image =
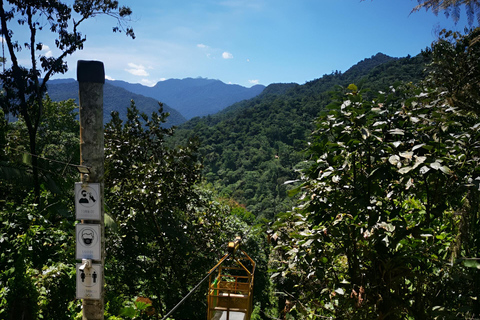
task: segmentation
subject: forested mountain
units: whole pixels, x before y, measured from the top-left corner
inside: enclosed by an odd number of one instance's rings
[[[138,109],[148,115],[155,111],[158,111],[159,107],[158,101],[154,99],[130,92],[122,88],[111,85],[107,82],[104,86],[104,123],[109,122],[111,111],[119,111],[121,119],[125,120],[127,107],[131,105],[131,100],[134,100]],[[70,99],[74,99],[78,105],[78,82],[73,79],[60,79],[58,80],[51,80],[48,85],[48,94],[53,101],[62,101]],[[169,112],[170,116],[167,121],[167,125],[170,126],[179,125],[187,120],[176,110],[164,103],[163,108],[165,112]]]
[[[120,111],[120,119],[125,119],[125,110],[130,105],[130,101],[134,100],[138,109],[150,115],[152,111],[158,110],[158,101],[164,103],[164,110],[170,113],[167,124],[172,125],[178,125],[193,117],[214,114],[237,102],[255,97],[264,91],[265,86],[258,85],[248,88],[237,85],[226,84],[218,80],[199,78],[188,78],[184,79],[171,79],[159,82],[153,87],[149,87],[138,84],[133,84],[122,81],[105,80],[104,94],[105,122],[109,119],[111,111]],[[78,102],[78,83],[73,79],[58,79],[49,81],[48,92],[53,101],[59,101],[74,99]]]
[[[177,142],[192,136],[198,136],[201,143],[201,151],[204,161],[206,180],[216,186],[225,197],[232,197],[258,216],[272,219],[275,214],[290,208],[293,200],[287,196],[290,185],[284,182],[297,179],[296,169],[304,158],[304,151],[309,136],[314,128],[313,121],[331,100],[330,91],[337,86],[347,86],[352,83],[357,84],[362,91],[369,91],[373,97],[378,91],[386,89],[397,81],[417,82],[422,78],[426,59],[421,55],[397,59],[380,53],[358,63],[344,73],[335,72],[302,85],[292,84],[273,84],[267,87],[262,94],[250,100],[235,104],[215,115],[190,120],[179,128],[175,138]]]
[[[337,71],[305,84],[272,84],[254,98],[233,105],[214,115],[193,118],[178,129],[164,127],[165,112],[142,116],[134,103],[128,107],[125,122],[116,111],[105,126],[104,189],[105,219],[104,318],[109,320],[140,319],[205,319],[207,283],[197,282],[223,257],[233,256],[226,243],[241,234],[242,249],[256,262],[251,320],[282,319],[478,319],[480,315],[480,117],[480,40],[480,27],[464,35],[444,30],[439,40],[419,56],[396,59],[380,54],[364,60],[343,73]],[[19,116],[18,121],[8,122],[2,115],[17,103],[18,95],[4,96],[0,117],[0,211],[0,319],[78,319],[86,314],[82,300],[75,299],[76,281],[82,280],[76,257],[74,184],[79,180],[78,168],[80,147],[77,107],[73,100],[54,102],[38,90],[33,113]],[[31,140],[30,119],[41,111],[35,139]],[[214,296],[218,291],[220,282],[214,281]],[[187,301],[177,311],[178,301]]]
[[[171,79],[158,82],[154,87],[149,87],[138,84],[133,84],[122,81],[108,81],[106,82],[135,93],[161,101],[171,106],[181,113],[185,118],[190,119],[197,116],[204,116],[216,113],[229,106],[239,101],[252,98],[261,93],[266,86],[258,85],[248,88],[238,85],[226,84],[219,80],[200,78],[187,78],[185,79]]]

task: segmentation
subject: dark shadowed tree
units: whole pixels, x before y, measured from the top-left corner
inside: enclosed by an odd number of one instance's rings
[[[17,1],[9,0],[0,0],[0,30],[6,54],[4,71],[0,76],[3,87],[4,93],[0,98],[3,111],[23,118],[27,127],[29,142],[29,152],[33,155],[37,155],[37,134],[44,110],[43,99],[48,81],[53,75],[65,73],[68,69],[65,59],[76,51],[82,49],[86,38],[78,29],[85,20],[101,15],[107,15],[117,20],[117,25],[113,28],[114,32],[124,32],[129,36],[134,38],[133,30],[125,24],[131,13],[130,7],[119,6],[118,1],[106,0],[99,1],[87,0],[64,1],[30,0]],[[45,46],[41,40],[45,34],[55,38],[54,42],[59,56],[48,56],[44,50]],[[40,194],[40,184],[37,166],[37,157],[32,156],[32,170],[36,200]],[[23,61],[28,61],[24,66]]]

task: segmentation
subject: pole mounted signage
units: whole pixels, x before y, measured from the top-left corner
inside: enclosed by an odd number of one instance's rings
[[[76,225],[76,259],[83,261],[76,266],[76,295],[78,299],[82,299],[82,320],[104,320],[104,259],[105,254],[104,223],[104,139],[103,116],[103,87],[105,80],[105,75],[103,63],[99,61],[81,61],[77,62],[77,78],[79,85],[80,151],[80,166],[88,168],[88,172],[81,172],[81,182],[77,182],[74,187],[75,197],[75,211],[76,219],[82,221]]]
[[[76,225],[76,259],[80,260],[85,259],[97,260],[101,260],[101,230],[100,225],[96,224],[84,224],[80,223]]]
[[[76,295],[77,299],[86,299],[99,300],[101,297],[101,287],[102,271],[103,269],[101,263],[91,263],[90,260],[83,260],[82,259],[83,263],[77,263],[76,266],[77,271],[76,274],[77,285],[76,290]]]
[[[76,219],[79,220],[90,220],[99,221],[101,220],[100,195],[100,183],[88,183],[76,182],[75,185],[75,197]]]

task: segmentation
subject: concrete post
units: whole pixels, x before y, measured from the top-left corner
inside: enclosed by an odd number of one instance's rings
[[[90,173],[87,179],[82,173],[82,181],[87,180],[88,183],[100,183],[101,237],[101,254],[102,276],[99,280],[102,291],[100,300],[92,300],[84,299],[82,303],[83,307],[83,315],[82,320],[95,320],[104,319],[104,276],[105,242],[104,219],[104,138],[103,115],[103,87],[105,80],[105,75],[103,63],[98,61],[84,61],[80,60],[77,64],[77,81],[79,82],[80,126],[80,164],[90,167]],[[84,221],[85,224],[91,221]]]

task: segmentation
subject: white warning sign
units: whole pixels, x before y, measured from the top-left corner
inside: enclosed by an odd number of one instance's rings
[[[75,182],[75,197],[76,219],[79,220],[88,220],[101,221],[101,214],[100,205],[101,201],[100,196],[100,183],[93,183],[85,184],[81,182]]]
[[[88,268],[81,268],[82,263],[76,263],[76,299],[83,299],[100,300],[101,296],[101,290],[102,268],[101,264],[92,264],[92,266]]]
[[[100,225],[92,224],[82,224],[80,223],[76,225],[76,259],[80,260],[84,259],[101,260],[101,229]]]

